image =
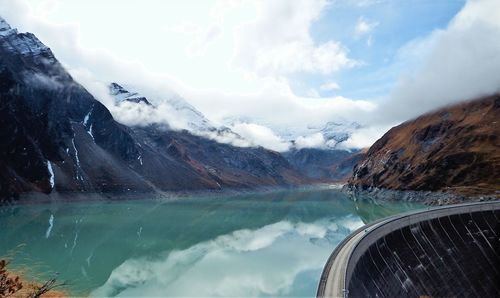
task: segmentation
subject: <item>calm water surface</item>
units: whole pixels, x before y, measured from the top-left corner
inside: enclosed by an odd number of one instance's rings
[[[41,279],[52,277],[55,273],[59,280],[68,282],[67,290],[73,295],[112,296],[314,296],[321,271],[328,257],[337,244],[352,231],[364,224],[382,217],[423,207],[417,204],[393,203],[353,202],[338,190],[310,190],[252,194],[215,198],[201,197],[162,202],[152,200],[108,202],[57,203],[0,208],[0,256],[9,256],[17,270],[28,268],[28,274]]]

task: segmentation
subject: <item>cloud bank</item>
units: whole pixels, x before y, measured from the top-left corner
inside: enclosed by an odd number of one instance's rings
[[[391,127],[425,113],[447,105],[495,93],[500,91],[500,2],[493,0],[469,0],[459,13],[454,17],[445,29],[433,31],[429,36],[411,41],[401,48],[400,55],[411,59],[408,64],[419,64],[412,72],[402,73],[392,93],[378,103],[376,107],[366,119],[366,127],[356,132],[344,145],[355,147],[369,146]]]
[[[340,116],[355,116],[359,111],[372,109],[373,105],[368,102],[340,97],[318,98],[297,96],[292,90],[285,74],[305,72],[318,73],[332,73],[344,68],[354,67],[357,62],[349,57],[346,49],[338,42],[332,41],[316,45],[309,33],[309,28],[327,6],[328,1],[261,1],[250,4],[255,8],[256,14],[252,21],[234,26],[234,51],[229,64],[231,71],[237,71],[244,81],[252,87],[250,92],[228,92],[223,89],[197,89],[187,85],[166,73],[157,73],[149,70],[139,62],[121,59],[106,50],[88,48],[81,44],[79,25],[51,22],[45,17],[48,13],[35,10],[29,2],[7,0],[0,12],[7,20],[22,31],[31,31],[52,48],[58,58],[75,78],[108,107],[118,121],[130,125],[146,125],[152,122],[165,122],[175,129],[189,129],[185,119],[180,119],[168,105],[158,105],[154,110],[146,106],[127,104],[116,105],[108,94],[107,87],[108,82],[132,83],[140,90],[151,90],[166,97],[180,95],[188,100],[201,111],[215,124],[223,124],[223,119],[230,117],[249,117],[255,119],[266,119],[267,127],[254,123],[241,123],[231,128],[248,138],[247,144],[263,146],[278,151],[284,151],[291,146],[270,130],[273,125],[288,126],[291,121],[302,126],[323,124]],[[193,37],[185,49],[191,55],[202,55],[208,48],[210,43],[229,28],[222,29],[224,16],[234,8],[235,4],[217,1],[217,7],[211,13],[217,17],[206,31],[196,24],[185,24],[168,30]],[[268,27],[278,19],[281,26]]]
[[[500,91],[500,2],[493,0],[472,0],[467,2],[463,9],[457,14],[446,29],[436,31],[426,38],[411,45],[415,48],[419,48],[425,53],[420,67],[413,73],[406,74],[400,78],[399,82],[387,101],[383,102],[375,112],[379,116],[374,118],[375,122],[382,123],[390,121],[395,122],[401,122],[442,106],[460,101],[491,94]]]
[[[311,26],[322,17],[332,4],[328,1],[218,1],[213,4],[206,19],[193,17],[189,20],[164,26],[141,28],[141,22],[131,24],[125,16],[128,9],[135,13],[130,2],[119,2],[124,16],[108,16],[119,26],[146,32],[155,37],[150,50],[151,56],[157,49],[166,49],[157,64],[168,61],[174,70],[178,59],[182,71],[171,73],[168,68],[154,71],[140,61],[141,57],[134,59],[84,44],[81,39],[82,24],[54,21],[50,17],[64,2],[40,0],[39,6],[24,0],[3,0],[0,15],[21,31],[33,32],[52,49],[58,58],[76,79],[109,108],[118,121],[132,125],[143,125],[152,121],[168,124],[175,129],[189,129],[188,121],[180,117],[167,105],[158,104],[156,110],[141,106],[116,105],[106,89],[109,82],[131,83],[140,90],[151,90],[165,98],[179,96],[185,98],[216,125],[222,125],[227,118],[248,120],[234,122],[232,129],[247,140],[243,141],[226,135],[207,137],[244,146],[261,146],[280,151],[290,148],[290,143],[277,131],[277,127],[297,127],[320,126],[337,119],[346,119],[363,124],[343,146],[348,147],[368,147],[390,127],[443,105],[495,92],[500,90],[500,2],[493,0],[469,0],[447,27],[410,41],[399,50],[403,63],[416,66],[403,70],[393,91],[384,98],[376,100],[346,98],[342,96],[321,97],[318,91],[310,89],[307,95],[298,95],[291,85],[291,77],[303,74],[332,77],[319,86],[319,90],[340,93],[340,89],[334,76],[341,76],[343,71],[367,67],[364,63],[351,55],[348,47],[340,41],[331,39],[318,42],[311,34]],[[358,17],[352,21],[357,38],[369,38],[378,28],[379,22],[363,17]],[[297,137],[296,144],[299,148],[322,147],[325,142],[315,133]],[[154,5],[166,5],[161,10],[172,15],[161,19],[175,19],[175,8],[161,1]],[[378,5],[384,1],[359,1],[355,6],[362,7]],[[133,47],[135,35],[131,34],[123,47]],[[213,82],[213,87],[199,87],[199,82]],[[92,3],[80,2],[73,3],[82,9]],[[172,39],[161,39],[162,34],[167,34]],[[98,30],[106,32],[107,26],[102,25]],[[241,16],[241,20],[234,20],[234,15]],[[168,51],[184,56],[176,56]]]
[[[313,22],[317,19],[329,3],[325,0],[314,1],[304,0],[291,1],[283,0],[276,1],[259,1],[257,16],[254,21],[240,26],[236,29],[236,47],[233,62],[238,66],[262,75],[273,75],[300,72],[322,73],[327,74],[355,66],[359,63],[348,56],[348,50],[338,41],[329,41],[316,45],[310,34],[310,28]]]

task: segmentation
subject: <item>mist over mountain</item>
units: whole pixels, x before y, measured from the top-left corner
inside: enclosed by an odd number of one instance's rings
[[[7,2],[7,16],[28,27],[33,26],[54,45],[57,53],[61,53],[63,65],[51,50],[30,33],[19,33],[1,19],[2,64],[5,96],[10,99],[3,102],[6,119],[11,119],[6,134],[5,152],[6,182],[4,189],[13,194],[30,191],[50,192],[54,189],[64,191],[175,191],[189,189],[217,189],[341,181],[350,176],[351,167],[363,156],[363,148],[367,147],[390,127],[422,111],[426,111],[442,104],[463,100],[465,96],[490,93],[498,89],[498,76],[493,70],[497,59],[484,63],[483,58],[495,52],[498,43],[477,44],[477,55],[469,55],[476,50],[472,46],[476,31],[493,36],[499,27],[493,17],[481,22],[484,16],[496,16],[496,4],[486,0],[455,7],[457,14],[450,14],[449,23],[441,23],[442,28],[424,39],[412,40],[398,49],[395,64],[413,59],[422,62],[424,67],[410,68],[411,76],[395,81],[392,95],[368,100],[353,99],[342,95],[347,82],[334,80],[340,70],[356,72],[366,66],[363,60],[354,58],[344,44],[331,40],[314,44],[312,25],[328,7],[321,0],[313,5],[303,2],[290,5],[290,16],[300,16],[293,28],[303,28],[287,36],[279,26],[269,31],[277,40],[262,39],[263,47],[270,52],[248,53],[240,46],[259,39],[274,7],[259,4],[262,15],[254,22],[240,28],[230,69],[243,67],[245,78],[260,85],[250,93],[219,92],[215,89],[191,89],[168,76],[155,75],[139,63],[123,61],[99,51],[87,51],[81,45],[75,32],[24,12],[31,8],[24,2]],[[354,31],[354,40],[366,39],[367,47],[371,47],[376,30],[381,30],[382,24],[362,16],[358,18]],[[466,76],[466,71],[446,72],[465,68],[463,59],[440,59],[443,50],[462,43],[460,54],[474,58],[473,77]],[[34,174],[22,173],[22,167],[7,159],[24,149],[23,143],[29,143],[35,156],[28,164],[36,164]],[[433,65],[438,65],[449,90],[462,90],[461,95],[454,91],[448,94],[438,85],[423,79],[426,72],[434,72]],[[294,83],[296,79],[305,83],[309,78],[300,77],[299,73],[321,74],[321,84],[307,90]],[[453,86],[465,79],[468,83],[467,92]],[[204,74],[207,80],[217,77],[219,69],[213,68],[213,74]],[[170,28],[166,31],[187,32],[188,27]],[[236,7],[222,6],[221,17]],[[58,32],[69,39],[53,39],[53,32]],[[414,100],[420,90],[426,90],[421,100]],[[156,61],[160,64],[172,57],[165,55]],[[293,55],[283,49],[282,44],[297,52]],[[165,181],[159,181],[156,175],[167,173]],[[197,181],[188,186],[181,177]],[[181,168],[181,175],[171,173],[173,168]],[[476,79],[487,73],[483,84]],[[273,54],[283,50],[286,55],[278,57]],[[300,57],[304,58],[297,62],[289,57]],[[279,14],[287,23],[289,16]],[[228,91],[234,86],[227,80]],[[96,155],[85,159],[82,154]],[[281,35],[295,41],[282,40]],[[129,44],[134,48],[138,42]]]
[[[1,195],[3,199],[14,198],[23,193],[36,192],[50,193],[57,192],[70,192],[113,193],[211,190],[301,185],[305,183],[331,181],[340,178],[327,171],[311,173],[301,170],[304,166],[277,152],[253,145],[227,127],[216,127],[197,110],[181,98],[149,99],[134,91],[129,91],[117,83],[110,83],[108,93],[122,110],[133,110],[135,116],[140,109],[148,121],[125,125],[116,121],[110,111],[69,75],[50,50],[31,33],[19,33],[1,19],[0,35],[1,115],[1,143],[0,171],[2,176]],[[181,126],[151,117],[158,109],[165,109],[182,119],[189,119]],[[329,162],[335,163],[350,155],[345,151],[338,159],[334,158]]]

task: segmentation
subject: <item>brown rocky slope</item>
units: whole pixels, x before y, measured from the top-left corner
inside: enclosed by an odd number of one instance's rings
[[[500,198],[500,93],[495,95],[453,105],[431,112],[392,128],[370,148],[366,155],[354,168],[353,175],[348,183],[348,188],[358,190],[388,189],[394,190],[439,191],[466,196],[480,196],[485,195]]]

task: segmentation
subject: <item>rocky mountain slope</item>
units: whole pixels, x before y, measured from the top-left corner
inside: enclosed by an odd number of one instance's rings
[[[350,189],[367,190],[377,188],[400,190],[433,191],[443,191],[467,196],[482,195],[500,196],[500,93],[495,95],[474,100],[447,107],[424,115],[395,127],[390,130],[370,148],[365,157],[356,166],[349,182]]]
[[[360,161],[364,156],[365,151],[361,150],[350,151],[331,149],[304,148],[300,149],[293,149],[287,152],[283,153],[284,156],[296,170],[302,175],[319,181],[328,182],[334,181],[345,182],[351,177],[353,168],[359,160]]]
[[[260,148],[242,148],[223,144],[182,131],[173,131],[164,126],[152,125],[145,127],[128,127],[115,121],[108,109],[98,101],[69,75],[55,57],[51,50],[30,33],[19,33],[0,18],[0,200],[10,199],[29,192],[135,192],[193,190],[285,185],[309,183],[310,179],[303,177],[278,153]],[[148,104],[148,100],[135,98],[137,103]]]

